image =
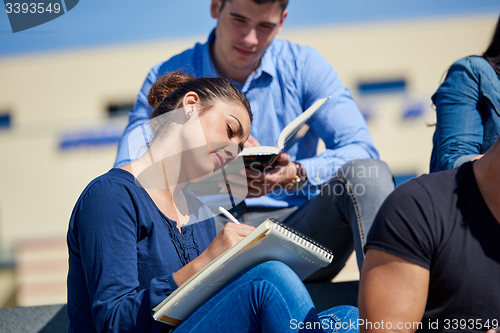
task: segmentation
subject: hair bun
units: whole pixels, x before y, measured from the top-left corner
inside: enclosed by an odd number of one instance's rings
[[[180,72],[173,72],[162,76],[154,83],[149,92],[148,97],[148,102],[153,109],[156,109],[163,100],[166,97],[178,89],[181,85],[194,79],[195,78],[191,76]]]

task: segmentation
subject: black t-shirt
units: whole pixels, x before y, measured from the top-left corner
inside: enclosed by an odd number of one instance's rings
[[[483,330],[499,326],[500,316],[500,226],[487,206],[478,188],[471,163],[468,163],[457,169],[422,176],[398,187],[387,199],[382,206],[369,233],[365,249],[377,249],[400,257],[430,270],[430,280],[427,304],[422,322],[422,329],[436,332],[430,324],[438,323],[441,331],[468,331]]]

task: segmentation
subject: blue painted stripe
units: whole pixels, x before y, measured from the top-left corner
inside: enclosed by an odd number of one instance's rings
[[[10,114],[0,114],[0,129],[5,129],[10,127],[11,125],[11,119]]]
[[[96,148],[110,146],[116,146],[118,143],[123,133],[123,129],[122,129],[112,127],[110,128],[90,129],[67,132],[60,135],[59,142],[59,148],[62,150],[69,150],[85,148]]]
[[[419,104],[408,105],[405,110],[403,114],[403,119],[407,120],[416,119],[421,117],[425,114],[425,110],[426,110],[423,104],[421,103],[417,103]]]
[[[360,95],[375,94],[383,93],[404,92],[406,89],[406,81],[403,79],[399,79],[397,80],[378,81],[368,82],[362,82],[358,84],[358,92]]]

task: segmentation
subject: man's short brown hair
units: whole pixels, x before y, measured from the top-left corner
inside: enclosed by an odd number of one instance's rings
[[[271,3],[277,2],[279,3],[282,10],[283,11],[285,10],[288,4],[288,0],[250,0],[254,2],[254,3],[261,4],[272,2]],[[221,5],[220,10],[222,10],[226,2],[232,0],[221,0]]]

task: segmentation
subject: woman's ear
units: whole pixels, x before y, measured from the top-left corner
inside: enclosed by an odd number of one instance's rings
[[[197,112],[197,108],[200,101],[198,94],[194,92],[187,92],[183,98],[182,102],[182,106],[184,110],[185,115],[189,118],[196,114]]]

